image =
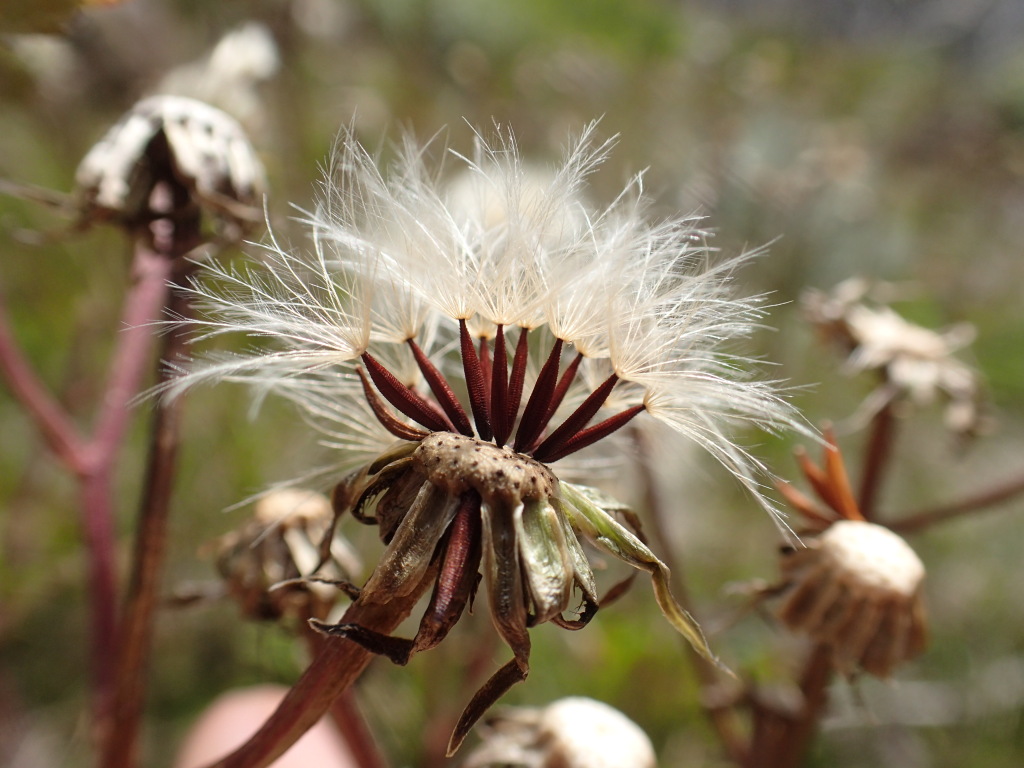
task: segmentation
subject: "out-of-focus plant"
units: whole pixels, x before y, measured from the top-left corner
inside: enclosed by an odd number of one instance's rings
[[[187,296],[171,287],[182,287],[198,261],[218,245],[235,241],[257,216],[264,187],[263,169],[239,124],[223,112],[188,98],[155,96],[137,103],[90,151],[77,167],[74,203],[82,228],[106,221],[123,228],[132,243],[131,284],[125,296],[121,329],[93,431],[84,435],[36,375],[12,333],[5,313],[0,315],[0,367],[7,384],[62,465],[74,476],[79,487],[81,530],[87,553],[89,589],[92,602],[93,717],[97,743],[105,765],[130,765],[136,763],[137,729],[143,699],[146,661],[157,602],[178,439],[178,404],[158,404],[151,424],[149,453],[128,590],[122,599],[115,559],[114,484],[118,458],[130,419],[130,405],[143,389],[158,324],[170,314],[189,316]],[[184,331],[176,328],[163,336],[158,355],[158,382],[183,353]]]
[[[358,458],[320,474],[303,463],[301,425],[268,399],[253,439],[234,439],[231,407],[212,414],[221,392],[203,395],[182,513],[165,525],[174,446],[155,439],[125,610],[118,614],[111,514],[83,514],[92,575],[80,589],[59,556],[28,570],[19,546],[52,547],[66,535],[18,512],[61,504],[62,488],[33,482],[32,441],[6,441],[0,458],[25,475],[4,518],[5,574],[0,640],[29,664],[0,668],[0,718],[26,698],[26,718],[50,727],[76,707],[80,689],[61,678],[60,708],[48,707],[47,683],[76,658],[78,616],[63,609],[81,593],[93,600],[96,685],[114,692],[96,705],[103,764],[160,763],[166,751],[134,750],[143,711],[161,748],[216,688],[257,675],[292,679],[303,659],[317,658],[298,689],[330,667],[356,675],[375,650],[410,665],[400,673],[384,664],[338,698],[323,690],[301,706],[331,713],[365,768],[386,765],[388,751],[423,768],[443,766],[453,727],[469,701],[460,729],[533,665],[533,679],[508,698],[552,700],[571,692],[612,699],[647,729],[666,764],[707,762],[720,751],[736,766],[791,766],[814,759],[810,748],[849,680],[870,697],[929,696],[929,707],[901,706],[888,727],[825,734],[818,744],[844,766],[909,737],[946,765],[970,757],[1014,766],[1016,746],[995,717],[968,723],[981,700],[1016,707],[1019,660],[1010,649],[994,679],[967,678],[983,653],[1011,643],[1015,612],[986,583],[1013,590],[1012,562],[976,554],[1011,537],[980,538],[989,522],[940,533],[935,523],[987,508],[1024,492],[1024,477],[990,484],[1017,455],[1013,421],[1022,387],[1018,200],[1021,162],[1017,65],[1002,42],[1021,38],[1007,2],[992,4],[994,25],[933,24],[883,46],[863,45],[890,27],[839,32],[806,13],[813,35],[778,34],[756,20],[688,6],[627,2],[598,3],[583,19],[573,2],[429,2],[287,0],[241,6],[153,0],[112,4],[45,0],[32,10],[19,1],[0,12],[3,174],[26,179],[66,178],[90,138],[132,102],[152,92],[83,164],[76,198],[29,193],[73,212],[77,223],[115,222],[156,252],[173,239],[173,260],[136,256],[108,389],[83,383],[100,409],[90,434],[76,428],[83,398],[40,387],[67,346],[71,380],[92,347],[50,338],[74,302],[84,336],[123,269],[86,237],[63,249],[62,270],[19,255],[30,241],[60,254],[61,244],[25,233],[22,208],[3,220],[11,312],[0,331],[15,407],[26,405],[48,443],[77,474],[83,511],[117,507],[111,444],[121,445],[121,468],[133,460],[124,405],[140,390],[154,318],[190,312],[190,300],[163,289],[261,216],[254,163],[216,117],[167,93],[201,98],[237,117],[263,146],[277,198],[300,199],[340,120],[375,149],[397,123],[428,137],[440,126],[497,121],[514,128],[524,157],[540,159],[596,113],[621,145],[570,205],[545,211],[549,174],[524,162],[514,194],[470,168],[454,178],[415,178],[445,205],[411,208],[385,253],[439,231],[429,213],[471,210],[481,235],[508,234],[510,201],[552,241],[588,225],[609,232],[590,199],[615,199],[625,167],[646,164],[643,222],[699,204],[725,253],[783,236],[742,275],[777,304],[768,322],[785,330],[754,341],[793,383],[829,382],[795,394],[815,422],[831,417],[838,425],[821,469],[801,455],[802,479],[778,491],[797,512],[775,575],[754,589],[759,606],[773,608],[776,645],[753,620],[723,632],[709,582],[771,573],[770,522],[750,514],[750,502],[693,490],[697,452],[663,436],[633,381],[618,381],[592,420],[525,448],[557,481],[527,461],[518,477],[545,487],[504,530],[475,531],[465,523],[501,507],[503,485],[456,458],[457,488],[425,462],[480,447],[498,468],[508,457],[480,428],[479,406],[500,404],[499,325],[504,339],[506,386],[521,382],[523,415],[557,337],[533,323],[467,323],[468,349],[450,315],[421,327],[415,340],[439,371],[432,382],[405,338],[383,355],[377,315],[369,354],[400,383],[377,383],[360,355],[304,379],[268,374],[262,384],[304,404],[334,459]],[[141,691],[164,536],[171,532],[174,573],[194,571],[197,542],[224,532],[217,508],[267,482],[266,468],[339,484],[332,507],[318,495],[316,516],[293,498],[222,535],[217,567],[245,617],[200,607],[152,634],[169,649],[149,659],[161,682],[144,708]],[[464,760],[596,761],[609,719],[592,706],[496,712],[478,731],[486,744]],[[684,642],[698,686],[683,685],[682,657],[636,602],[605,610],[625,588],[603,544],[652,575],[659,600],[692,637],[695,615],[738,680]],[[855,279],[807,296],[803,308],[841,357],[805,350],[793,300],[807,284],[830,285],[850,275],[855,270],[890,280],[919,277],[926,307],[978,327],[974,366],[965,353],[974,335],[967,323],[911,322],[885,303],[895,294],[874,280]],[[339,558],[335,509],[352,512],[377,530],[345,529],[368,560],[384,538],[382,568],[406,579],[371,578],[370,596],[410,589],[380,610],[363,597],[354,565]],[[962,484],[950,456],[939,456],[926,408],[937,401],[970,468],[982,461],[975,491],[942,505],[891,512]],[[550,426],[576,413],[607,382],[611,367],[567,360],[555,372],[576,376]],[[365,225],[348,243],[377,243],[396,205],[308,216],[325,232]],[[971,637],[971,668],[951,660],[951,610],[1000,630]],[[504,604],[471,616],[478,561]],[[433,386],[450,388],[473,434],[423,422],[452,418]],[[477,629],[491,614],[514,656],[489,683],[499,637]],[[171,436],[178,405],[150,399],[159,416],[152,433]],[[932,650],[919,657],[924,589],[930,591]],[[289,225],[268,205],[282,252],[298,254]],[[439,503],[445,510],[432,538],[418,541],[416,527]],[[579,636],[545,630],[588,620],[598,600],[604,614]],[[180,331],[167,334],[161,356],[180,366]],[[552,458],[584,436],[601,438],[577,457]],[[906,727],[919,711],[959,729]],[[176,189],[174,216],[145,189]],[[375,270],[361,275],[379,296],[395,294]],[[394,629],[423,593],[419,625]],[[900,688],[864,682],[877,673],[913,682]],[[525,371],[516,372],[516,348],[524,337],[531,350]],[[0,762],[7,742],[32,730],[0,727]],[[199,206],[201,247],[184,246]],[[475,395],[466,384],[471,370],[492,377]],[[973,703],[943,709],[937,688]],[[782,441],[769,440],[756,454],[777,461]],[[719,745],[694,721],[704,707]],[[996,415],[1005,423],[995,440],[966,440],[988,434]],[[390,439],[427,447],[390,453]],[[491,568],[499,551],[520,570]],[[421,293],[437,283],[433,272],[416,283]],[[433,410],[405,399],[409,385]],[[272,263],[275,244],[253,256]],[[956,535],[955,554],[936,551]]]

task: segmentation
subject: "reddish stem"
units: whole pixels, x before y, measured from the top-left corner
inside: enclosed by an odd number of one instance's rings
[[[858,504],[861,513],[866,520],[872,520],[875,516],[878,497],[885,471],[889,466],[895,435],[896,420],[892,403],[889,402],[877,412],[871,422],[871,430],[865,450],[864,467],[861,480]]]
[[[160,578],[166,554],[167,530],[179,442],[179,426],[182,398],[158,401],[154,413],[142,500],[138,514],[131,572],[123,619],[118,629],[117,658],[114,693],[108,728],[112,729],[105,740],[102,764],[105,768],[129,768],[138,764],[139,732],[144,708],[148,660],[159,597]],[[169,369],[163,363],[180,361],[184,356],[186,333],[179,328],[164,336],[159,381],[166,381]],[[173,297],[169,306],[176,316],[187,316],[188,304],[182,293]]]
[[[210,768],[264,768],[285,752],[328,711],[332,704],[359,676],[374,656],[363,647],[351,641],[338,637],[324,642],[315,658],[272,715],[244,745],[215,763]],[[407,617],[437,573],[430,568],[421,583],[409,595],[395,598],[385,605],[366,604],[357,599],[349,608],[342,619],[342,623],[354,623],[380,633],[390,633]]]
[[[934,524],[963,515],[982,511],[1024,493],[1024,477],[1019,477],[980,493],[942,506],[910,513],[886,524],[891,530],[901,533],[909,533],[922,530]]]
[[[12,394],[30,417],[51,450],[69,469],[78,475],[84,474],[86,468],[84,444],[67,414],[58,402],[50,396],[45,387],[35,374],[14,338],[6,310],[5,295],[0,291],[0,369]]]

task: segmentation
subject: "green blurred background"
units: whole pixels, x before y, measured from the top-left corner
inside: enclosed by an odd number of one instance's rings
[[[79,158],[136,99],[169,86],[168,72],[206,57],[222,36],[248,22],[258,22],[274,41],[278,61],[212,98],[244,120],[269,171],[269,215],[281,238],[302,239],[288,202],[307,206],[339,125],[350,124],[371,147],[407,128],[426,139],[447,125],[447,143],[466,151],[473,126],[510,125],[528,158],[553,161],[569,135],[597,116],[602,136],[619,135],[618,148],[594,181],[593,197],[607,201],[631,173],[647,167],[646,188],[657,200],[652,214],[701,210],[725,255],[771,242],[770,251],[739,276],[745,292],[772,292],[771,331],[757,335],[753,353],[780,364],[769,372],[801,387],[793,396],[811,422],[840,421],[855,411],[871,382],[846,379],[802,319],[796,301],[807,286],[827,288],[852,274],[915,284],[901,311],[931,327],[969,320],[979,333],[968,359],[987,379],[993,432],[964,447],[943,432],[939,409],[919,411],[902,425],[881,507],[894,515],[985,489],[1024,470],[1024,257],[1024,5],[1014,0],[969,3],[793,0],[672,3],[640,0],[262,0],[256,2],[146,1],[73,11],[52,0],[0,10],[0,177],[69,192]],[[1020,766],[1024,760],[1024,502],[1015,501],[998,510],[948,523],[911,539],[928,566],[933,646],[889,683],[836,684],[832,711],[808,764],[820,766]],[[4,389],[0,393],[0,760],[22,743],[18,765],[78,765],[86,762],[87,644],[82,552],[76,522],[74,489]],[[36,203],[0,197],[0,280],[18,337],[45,380],[86,426],[90,423],[118,320],[129,255],[122,233],[104,227],[32,244],[30,233],[61,233],[70,223]],[[692,673],[644,585],[578,634],[546,625],[534,631],[532,674],[504,703],[541,704],[563,695],[591,695],[621,708],[651,734],[664,766],[726,765],[699,710]],[[254,420],[235,390],[227,387],[198,391],[188,400],[184,450],[174,508],[167,591],[214,578],[200,545],[239,524],[248,510],[223,510],[270,483],[298,475],[324,458],[312,434],[285,406],[269,402]],[[157,630],[146,745],[149,766],[165,766],[184,727],[216,693],[241,683],[293,680],[302,666],[302,650],[281,628],[243,624],[230,606],[212,604],[163,612]],[[712,467],[692,455],[665,457],[660,468],[681,502],[669,545],[683,561],[700,613],[712,630],[743,602],[723,592],[729,582],[775,577],[777,533],[769,519]],[[378,661],[361,684],[369,718],[398,765],[444,765],[430,754],[467,697],[459,669],[466,652],[494,633],[480,610],[442,645],[401,670]],[[785,683],[793,668],[794,642],[754,615],[712,639],[726,662],[766,686]],[[119,472],[122,550],[126,562],[142,462],[146,407],[143,403]],[[778,473],[794,477],[793,440],[748,435]],[[861,434],[841,438],[856,473]],[[344,529],[374,557],[371,531]],[[508,653],[495,642],[495,668]]]

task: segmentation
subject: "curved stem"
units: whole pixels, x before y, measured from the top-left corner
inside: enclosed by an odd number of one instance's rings
[[[210,766],[210,768],[264,768],[285,752],[328,711],[332,704],[359,676],[372,659],[374,655],[354,642],[341,638],[332,638],[321,646],[315,658],[272,715],[244,745]],[[419,586],[407,596],[397,597],[386,605],[368,605],[357,599],[348,609],[342,619],[343,623],[354,623],[381,633],[390,633],[406,618],[437,573],[430,568]]]

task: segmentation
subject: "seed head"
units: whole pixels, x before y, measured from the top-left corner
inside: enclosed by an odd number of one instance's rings
[[[462,768],[655,768],[656,762],[653,748],[648,737],[637,725],[616,709],[596,700],[580,697],[561,699],[542,709],[509,709],[489,719],[482,735],[482,744],[469,755]]]
[[[939,332],[910,322],[888,306],[869,299],[873,287],[867,280],[852,278],[839,284],[829,293],[811,290],[803,296],[806,315],[825,337],[835,342],[848,354],[846,365],[847,372],[879,371],[883,381],[866,404],[867,415],[894,400],[903,399],[918,405],[927,405],[943,398],[946,402],[945,416],[947,427],[958,435],[976,434],[983,427],[982,389],[979,375],[955,356],[956,352],[970,344],[976,332],[969,324],[959,324]]]
[[[848,675],[860,669],[884,678],[899,664],[922,653],[927,639],[923,596],[924,565],[910,547],[897,533],[864,519],[854,500],[835,440],[829,433],[824,471],[802,456],[805,473],[828,509],[823,510],[810,499],[786,484],[779,486],[792,505],[803,514],[818,532],[804,539],[801,547],[783,547],[781,562],[783,584],[771,591],[783,593],[778,615],[789,628],[805,633],[831,649],[836,668]]]
[[[348,578],[360,569],[357,561],[345,544],[333,537],[324,542],[331,531],[334,514],[329,499],[319,493],[294,488],[272,491],[257,502],[252,519],[217,541],[217,566],[230,594],[236,599],[246,617],[261,620],[324,618],[339,595],[334,587],[307,579],[315,575],[330,580]],[[328,548],[326,559],[320,551],[324,543]]]
[[[482,572],[493,624],[515,656],[493,675],[468,704],[448,746],[453,752],[482,713],[529,672],[530,627],[549,621],[568,629],[581,629],[600,605],[595,580],[582,544],[589,543],[651,576],[656,600],[669,622],[703,654],[712,656],[700,630],[670,594],[668,569],[644,543],[637,518],[626,506],[591,487],[567,482],[554,465],[601,442],[607,446],[634,417],[651,418],[703,445],[759,497],[756,461],[724,434],[735,421],[771,427],[794,423],[791,412],[769,385],[751,380],[724,344],[747,334],[761,316],[759,300],[734,298],[728,283],[738,260],[711,267],[703,235],[692,218],[648,222],[639,177],[606,209],[583,203],[583,181],[603,160],[611,145],[593,142],[594,125],[588,127],[544,186],[524,192],[525,172],[513,138],[502,133],[494,144],[478,136],[472,157],[455,156],[473,181],[454,194],[426,160],[431,148],[403,142],[393,169],[386,173],[349,133],[342,134],[333,178],[324,184],[321,205],[307,217],[312,230],[312,250],[296,253],[270,241],[259,264],[211,267],[190,290],[206,315],[198,323],[210,336],[230,332],[271,339],[277,347],[208,360],[169,387],[172,392],[202,381],[237,380],[289,397],[343,454],[341,461],[350,471],[333,492],[336,511],[378,526],[385,550],[359,596],[363,603],[385,605],[397,596],[408,597],[436,571],[432,596],[413,639],[386,636],[356,624],[316,625],[326,633],[345,637],[400,664],[441,642],[470,603]]]

